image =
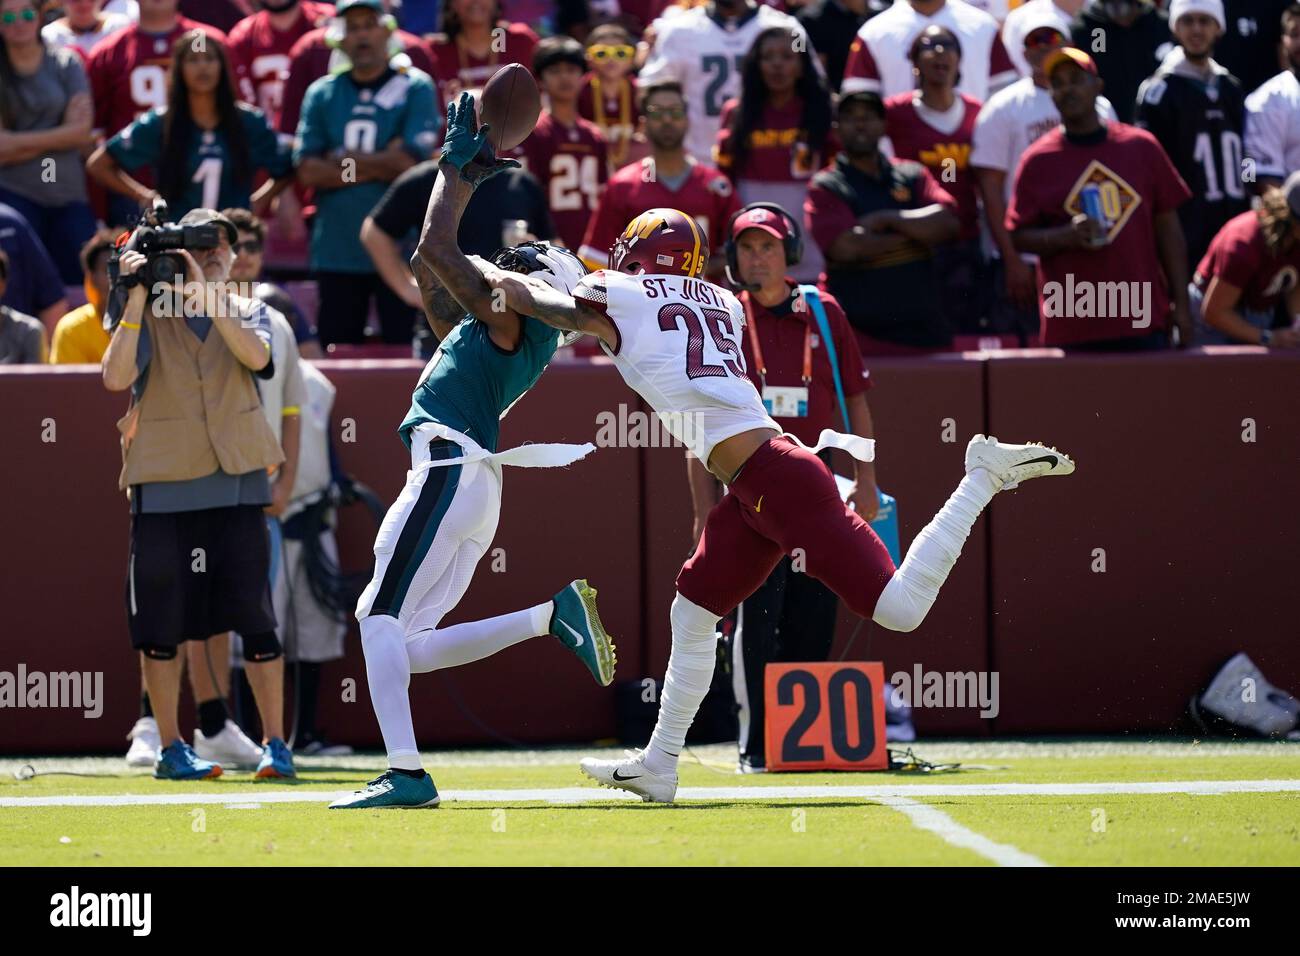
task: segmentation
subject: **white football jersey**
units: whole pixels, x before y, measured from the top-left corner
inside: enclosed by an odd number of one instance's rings
[[[1256,175],[1284,178],[1300,168],[1300,80],[1291,70],[1276,75],[1253,92],[1246,98],[1245,145],[1246,154],[1257,163]]]
[[[627,383],[655,410],[667,431],[706,464],[716,444],[737,434],[756,428],[782,429],[767,413],[756,388],[746,374],[742,343],[745,309],[733,293],[703,280],[663,275],[629,275],[602,269],[583,278],[572,294],[610,318],[620,337],[614,348],[602,345]]]
[[[757,9],[727,26],[722,20],[711,17],[709,6],[701,6],[655,20],[655,44],[637,79],[640,86],[663,80],[674,80],[682,84],[688,104],[689,125],[684,144],[686,151],[701,162],[711,162],[713,148],[721,123],[721,114],[726,100],[740,95],[742,63],[758,34],[774,26],[785,26],[812,48],[804,27],[795,18],[767,5],[759,5]],[[819,72],[824,72],[818,56],[811,59]]]
[[[919,13],[905,0],[898,0],[891,7],[869,20],[860,28],[850,51],[841,88],[841,94],[862,91],[876,92],[884,99],[916,88],[916,82],[909,53],[913,41],[929,25],[939,25],[947,28],[957,37],[961,47],[960,81],[955,89],[983,102],[995,91],[1013,82],[1018,75],[1000,40],[998,22],[990,15],[961,0],[948,0],[932,17]]]

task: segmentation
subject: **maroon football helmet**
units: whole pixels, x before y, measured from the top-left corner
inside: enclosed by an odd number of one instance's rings
[[[668,208],[655,208],[644,212],[631,221],[611,248],[609,258],[609,269],[630,274],[648,273],[653,274],[680,275],[695,278],[702,276],[709,258],[708,240],[694,219],[679,210]]]

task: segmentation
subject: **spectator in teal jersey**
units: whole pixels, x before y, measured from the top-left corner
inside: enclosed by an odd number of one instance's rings
[[[319,78],[307,89],[293,153],[299,182],[316,190],[317,212],[312,226],[310,266],[319,288],[318,332],[322,345],[362,342],[371,299],[375,302],[384,343],[408,343],[412,340],[414,312],[382,279],[359,239],[365,217],[387,190],[388,184],[416,162],[428,158],[437,144],[439,119],[432,80],[419,70],[398,71],[388,63],[387,48],[390,31],[381,0],[342,0],[335,9],[345,28],[340,45],[352,64],[347,71]]]
[[[178,219],[193,208],[264,207],[293,180],[290,153],[287,144],[281,143],[261,110],[236,100],[235,85],[223,45],[199,29],[183,33],[172,48],[167,107],[148,110],[95,151],[86,165],[90,173],[107,188],[132,198],[147,207],[158,194],[167,202],[172,218]],[[128,172],[149,166],[155,170],[156,191],[133,179]],[[255,171],[264,169],[270,178],[253,193]]]

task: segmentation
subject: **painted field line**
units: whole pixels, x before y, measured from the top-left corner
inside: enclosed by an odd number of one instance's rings
[[[999,843],[959,824],[952,817],[933,807],[905,797],[879,797],[874,801],[903,813],[917,828],[934,833],[950,845],[969,850],[1001,866],[1022,867],[1045,867],[1050,865],[1037,857],[1008,844]]]
[[[755,802],[776,799],[850,798],[881,802],[922,797],[1077,796],[1136,794],[1182,794],[1215,795],[1231,793],[1300,792],[1300,780],[1223,780],[1126,783],[1016,784],[957,784],[772,786],[684,787],[676,792],[680,800],[725,800]],[[354,790],[317,791],[234,787],[188,793],[0,797],[0,808],[13,807],[189,805],[245,802],[272,803],[326,803]],[[585,787],[472,790],[449,790],[441,793],[444,802],[486,802],[602,803],[640,800],[634,795],[593,786]]]

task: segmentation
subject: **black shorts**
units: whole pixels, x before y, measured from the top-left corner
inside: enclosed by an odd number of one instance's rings
[[[187,512],[132,515],[126,598],[132,646],[138,649],[150,645],[168,647],[232,630],[247,634],[259,634],[276,629],[269,578],[269,542],[263,509],[255,504]]]

